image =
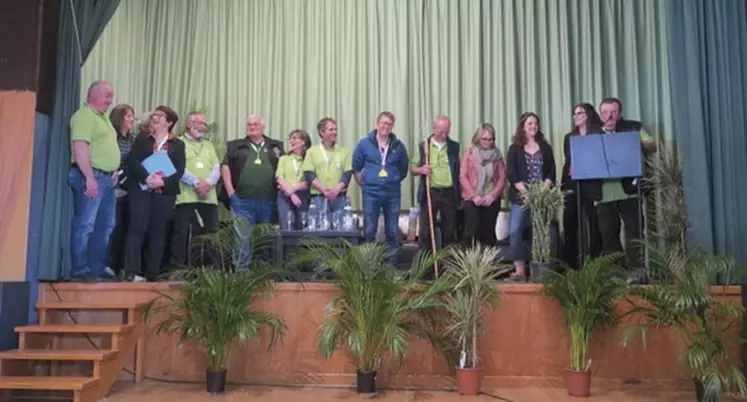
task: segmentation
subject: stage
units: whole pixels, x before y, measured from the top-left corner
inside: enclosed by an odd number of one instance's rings
[[[504,296],[499,307],[486,315],[485,334],[480,343],[485,388],[532,388],[564,387],[563,374],[569,355],[567,334],[559,305],[539,293],[541,286],[530,284],[497,284]],[[336,291],[331,283],[307,282],[303,283],[279,283],[274,297],[266,301],[266,308],[284,318],[289,329],[285,341],[272,352],[268,352],[264,343],[249,343],[245,349],[235,348],[229,366],[229,381],[251,384],[335,385],[352,386],[355,382],[355,368],[343,353],[339,353],[327,362],[318,356],[316,346],[316,331],[322,319],[324,308]],[[651,330],[647,336],[647,349],[638,338],[625,348],[619,345],[624,330],[619,329],[596,337],[592,349],[593,388],[600,390],[692,390],[692,381],[679,369],[678,356],[682,346],[677,334],[667,329]],[[203,358],[199,351],[190,345],[179,347],[177,337],[153,334],[149,324],[146,329],[143,366],[145,379],[180,381],[204,381],[205,374]],[[377,383],[381,388],[397,388],[410,387],[447,390],[455,388],[455,379],[449,375],[444,359],[425,342],[415,341],[401,367],[393,361],[387,361],[379,372]],[[39,285],[39,302],[79,302],[100,303],[145,302],[156,296],[156,292],[174,292],[174,283],[103,283],[97,284],[60,283]],[[104,312],[75,312],[78,323],[110,323],[121,319],[121,314]],[[729,287],[724,297],[739,299],[740,287]],[[119,379],[132,379],[132,364],[126,364]],[[70,317],[62,310],[53,319],[59,323],[70,323]],[[739,350],[736,331],[729,354],[737,358]],[[87,341],[66,338],[63,342],[83,342]]]

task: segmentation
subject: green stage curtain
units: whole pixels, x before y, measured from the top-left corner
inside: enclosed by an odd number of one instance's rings
[[[477,126],[484,121],[494,123],[498,132],[497,144],[505,153],[521,112],[534,111],[541,115],[543,128],[560,158],[563,135],[571,128],[571,105],[586,101],[596,104],[605,96],[619,96],[625,103],[625,117],[642,120],[651,133],[670,140],[672,136],[666,32],[662,1],[598,0],[518,0],[514,1],[394,0],[124,0],[83,68],[83,84],[99,77],[111,80],[117,92],[116,102],[133,104],[138,114],[168,103],[185,116],[191,103],[211,109],[208,117],[219,125],[218,134],[225,140],[244,136],[246,116],[255,111],[265,116],[269,136],[285,140],[289,131],[300,127],[310,132],[317,143],[316,122],[325,115],[338,119],[339,144],[351,148],[374,125],[377,114],[387,108],[396,114],[395,132],[401,136],[411,153],[426,134],[428,123],[439,113],[448,115],[453,123],[451,136],[467,147]],[[410,178],[403,187],[403,208],[413,205],[416,182]],[[359,191],[352,189],[355,204],[359,206]]]
[[[44,146],[46,150],[35,150],[35,154],[48,155],[45,161],[35,161],[36,168],[45,170],[43,191],[39,195],[42,201],[33,204],[42,206],[39,211],[32,210],[30,214],[42,214],[38,238],[29,238],[29,248],[36,251],[38,258],[37,268],[31,267],[30,272],[36,272],[36,277],[40,280],[56,280],[68,274],[70,264],[69,245],[70,229],[73,207],[71,190],[67,181],[71,160],[69,129],[69,120],[74,111],[81,106],[81,67],[90,53],[99,37],[120,3],[119,0],[102,1],[96,0],[75,0],[62,2],[58,36],[55,99],[48,140],[39,146]]]
[[[747,168],[747,118],[744,113],[747,108],[747,2],[741,1],[669,0],[666,8],[669,43],[669,69],[673,110],[674,129],[683,159],[686,198],[691,228],[687,236],[690,242],[707,250],[737,257],[742,264],[747,263],[747,249],[743,246],[747,235],[747,213],[745,209],[747,196],[747,183],[744,172]]]

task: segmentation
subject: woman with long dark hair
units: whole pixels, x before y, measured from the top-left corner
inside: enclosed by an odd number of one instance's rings
[[[581,103],[574,106],[572,110],[573,127],[571,132],[565,135],[563,144],[564,162],[562,173],[562,185],[566,194],[564,214],[564,238],[563,259],[571,268],[580,266],[579,255],[579,242],[582,246],[582,255],[598,256],[601,251],[601,236],[599,230],[596,208],[592,199],[584,196],[582,181],[577,182],[572,179],[571,152],[570,144],[573,137],[601,133],[603,124],[600,117],[591,104],[587,103]],[[586,217],[579,228],[579,213]],[[579,196],[581,201],[581,210],[578,209]],[[586,229],[582,231],[578,229]]]
[[[127,191],[124,186],[128,174],[127,160],[135,137],[134,132],[135,115],[132,106],[125,104],[121,104],[114,107],[110,113],[109,118],[117,133],[117,139],[121,158],[120,168],[119,166],[120,174],[115,189],[115,193],[117,201],[116,208],[116,224],[109,245],[109,268],[113,271],[109,274],[119,275],[122,272],[124,264],[124,245],[128,222],[127,199]]]
[[[515,133],[512,138],[512,143],[508,150],[506,167],[509,184],[509,199],[511,206],[509,229],[511,257],[514,261],[515,271],[511,276],[509,280],[518,281],[524,281],[528,276],[526,265],[529,258],[524,240],[525,231],[530,222],[530,210],[523,207],[524,195],[528,190],[528,185],[535,184],[554,185],[556,178],[556,167],[552,147],[545,139],[540,127],[540,118],[534,113],[528,112],[521,115]]]

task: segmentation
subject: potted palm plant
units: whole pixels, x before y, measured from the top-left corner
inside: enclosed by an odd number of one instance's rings
[[[424,283],[420,280],[429,272],[437,257],[428,253],[417,253],[409,272],[403,274],[387,263],[388,252],[384,245],[372,243],[353,245],[345,241],[329,243],[314,239],[304,242],[304,247],[294,259],[295,264],[314,263],[318,273],[332,272],[336,278],[335,286],[340,292],[326,307],[324,320],[318,331],[318,351],[323,358],[330,358],[339,347],[350,353],[357,368],[357,392],[362,393],[373,393],[376,389],[376,376],[385,355],[389,354],[401,361],[406,353],[411,335],[427,338],[427,327],[419,313],[432,309],[437,309],[443,306],[438,296],[447,288],[445,279]]]
[[[478,395],[481,389],[481,369],[479,362],[477,343],[482,333],[482,326],[484,315],[487,309],[497,307],[501,294],[493,281],[501,275],[512,270],[510,265],[501,264],[497,257],[499,249],[492,247],[476,244],[469,247],[455,247],[448,250],[444,262],[444,277],[449,281],[450,289],[444,296],[445,306],[448,315],[446,334],[452,336],[459,349],[459,360],[456,372],[459,393],[463,395]]]
[[[627,345],[630,339],[639,331],[643,336],[649,327],[670,328],[675,330],[684,342],[685,347],[680,356],[680,363],[692,376],[698,401],[712,402],[723,401],[726,392],[736,392],[743,396],[747,394],[745,378],[738,365],[731,362],[728,357],[728,343],[736,340],[735,331],[742,317],[743,309],[739,301],[725,300],[717,294],[713,293],[711,285],[720,281],[724,288],[732,284],[741,275],[733,258],[718,256],[695,249],[660,244],[649,246],[649,269],[661,282],[652,287],[633,287],[628,301],[632,307],[627,314],[643,318],[643,322],[630,327],[624,336],[623,345]]]
[[[157,333],[178,334],[181,344],[192,343],[199,347],[206,360],[207,392],[220,393],[225,390],[228,358],[233,345],[258,337],[263,327],[270,330],[268,348],[272,348],[285,335],[286,327],[282,319],[257,307],[256,301],[271,294],[274,288],[274,279],[277,274],[270,263],[257,258],[252,263],[252,270],[248,272],[236,272],[231,256],[221,256],[218,261],[219,266],[202,267],[190,267],[173,272],[169,279],[183,281],[176,286],[177,294],[158,292],[158,296],[146,304],[144,320],[157,319],[153,330]],[[216,233],[204,236],[201,241],[209,243],[219,252],[232,249],[233,238],[231,225],[226,225]],[[255,245],[262,244],[261,238],[269,235],[270,229],[257,226],[253,231],[253,241]],[[256,246],[254,256],[260,248]]]
[[[524,208],[530,209],[531,213],[532,242],[531,249],[532,260],[530,264],[531,275],[534,280],[541,282],[546,272],[552,269],[552,240],[551,236],[552,224],[556,217],[559,209],[563,207],[564,199],[564,195],[562,189],[557,186],[549,186],[539,183],[529,185],[525,195]]]
[[[593,259],[587,258],[582,268],[577,270],[567,269],[563,272],[548,270],[542,293],[556,300],[562,306],[566,324],[570,333],[570,362],[565,374],[568,396],[589,397],[591,385],[591,357],[589,351],[590,342],[594,332],[614,326],[619,320],[616,310],[618,301],[624,296],[627,287],[624,277],[624,273],[618,264],[623,254],[610,254]]]

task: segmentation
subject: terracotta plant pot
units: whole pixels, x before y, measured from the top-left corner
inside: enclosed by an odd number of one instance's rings
[[[587,397],[590,395],[591,379],[591,371],[577,371],[568,369],[566,372],[566,380],[567,392],[569,396],[580,397]]]
[[[482,377],[480,368],[456,368],[456,374],[459,394],[467,396],[473,396],[478,395],[481,391],[481,381]]]

